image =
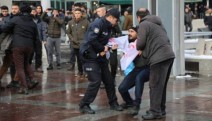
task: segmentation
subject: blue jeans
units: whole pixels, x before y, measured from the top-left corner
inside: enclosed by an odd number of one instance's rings
[[[149,80],[150,70],[148,66],[140,68],[136,68],[136,67],[127,75],[119,86],[119,88],[118,88],[121,95],[124,101],[128,104],[133,104],[137,106],[139,106],[141,102],[141,98],[143,93],[144,85],[144,83],[148,81]],[[135,86],[135,98],[134,102],[130,95],[128,91],[130,89]]]

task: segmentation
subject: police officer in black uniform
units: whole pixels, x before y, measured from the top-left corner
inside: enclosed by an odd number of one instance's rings
[[[86,113],[93,114],[96,112],[88,105],[93,102],[96,96],[100,86],[102,80],[105,85],[105,87],[111,110],[121,111],[124,109],[118,104],[115,89],[114,81],[109,70],[108,64],[108,60],[106,56],[106,54],[109,50],[111,48],[107,46],[108,41],[111,35],[110,35],[112,27],[116,24],[119,18],[120,14],[118,10],[116,9],[111,9],[107,12],[106,16],[96,20],[92,23],[91,24],[85,36],[85,41],[81,44],[80,51],[82,59],[84,62],[83,66],[88,76],[89,84],[84,96],[79,105],[80,109],[79,107],[81,113]],[[117,49],[117,46],[114,45],[111,49]]]

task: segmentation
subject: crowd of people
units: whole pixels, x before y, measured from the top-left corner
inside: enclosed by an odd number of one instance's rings
[[[70,56],[70,66],[69,71],[73,71],[75,66],[75,59],[77,60],[78,76],[84,76],[86,73],[89,83],[84,96],[79,103],[79,111],[82,113],[94,114],[95,112],[89,105],[95,100],[102,81],[104,83],[109,103],[111,110],[122,111],[126,109],[130,109],[130,114],[137,115],[140,109],[140,105],[142,101],[142,95],[145,82],[149,81],[150,93],[150,108],[142,118],[148,120],[155,119],[159,119],[166,115],[166,89],[175,55],[172,49],[171,44],[161,20],[158,16],[151,15],[147,8],[140,8],[136,13],[139,24],[138,26],[133,26],[132,21],[132,8],[129,7],[125,12],[125,18],[122,25],[119,10],[115,8],[107,9],[102,5],[95,10],[96,14],[91,13],[87,8],[77,3],[73,7],[71,11],[64,12],[61,10],[49,8],[45,10],[42,10],[42,6],[26,6],[20,7],[17,5],[12,5],[12,10],[10,14],[7,6],[1,6],[0,27],[0,42],[5,42],[11,45],[4,50],[3,59],[3,63],[0,69],[0,77],[1,79],[6,72],[9,67],[12,81],[7,87],[20,87],[19,94],[29,94],[28,90],[34,88],[39,82],[33,80],[34,71],[39,72],[43,72],[42,67],[42,49],[46,50],[49,67],[48,65],[47,70],[49,71],[54,69],[53,53],[56,55],[56,68],[61,70],[61,54],[60,50],[61,40],[61,30],[65,31],[69,38],[71,51]],[[112,46],[108,46],[109,38],[122,36],[122,30],[128,30],[128,43],[136,42],[136,46],[138,54],[133,61],[135,67],[124,79],[118,87],[118,89],[124,102],[123,104],[119,105],[117,99],[115,86],[116,86],[115,80],[118,64],[117,54],[118,44],[113,44]],[[133,87],[135,87],[135,99],[133,100],[128,91]],[[32,62],[34,59],[35,71],[32,70]],[[45,48],[41,48],[43,43]],[[0,85],[2,90],[4,88]]]
[[[184,19],[185,31],[187,32],[191,32],[193,30],[193,26],[192,23],[193,19],[204,19],[204,23],[206,27],[207,26],[209,31],[211,31],[212,25],[211,19],[212,17],[211,12],[212,14],[212,9],[207,7],[208,6],[205,6],[201,4],[196,3],[196,4],[193,5],[195,6],[190,6],[190,4],[186,4],[185,6]]]

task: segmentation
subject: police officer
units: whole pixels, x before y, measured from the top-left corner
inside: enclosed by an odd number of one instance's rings
[[[94,21],[90,26],[85,36],[85,41],[81,44],[80,51],[82,58],[84,62],[84,69],[88,75],[89,84],[84,96],[79,105],[81,107],[79,108],[81,113],[86,113],[93,114],[96,112],[88,105],[93,102],[96,96],[100,86],[102,80],[105,85],[107,96],[109,100],[110,107],[112,110],[121,111],[124,109],[118,104],[116,95],[114,81],[109,70],[108,64],[108,60],[106,56],[107,51],[108,53],[109,47],[107,46],[108,40],[109,40],[112,27],[116,24],[120,15],[119,11],[116,9],[110,9],[105,16],[106,17],[101,17],[101,18]],[[117,48],[116,44],[110,49],[117,49]]]

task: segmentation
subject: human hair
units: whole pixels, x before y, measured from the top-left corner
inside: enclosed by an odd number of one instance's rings
[[[54,8],[53,11],[55,10],[59,12],[59,9]]]
[[[73,11],[80,11],[82,14],[82,10],[79,8],[77,8]]]
[[[43,12],[43,7],[41,5],[37,5],[36,8],[36,10],[38,6],[39,7],[41,8],[41,13],[38,14],[42,14]]]
[[[19,4],[15,3],[13,3],[12,6],[16,6],[20,8]]]
[[[139,17],[143,18],[144,17],[150,14],[149,10],[145,8],[141,8],[137,10],[139,11],[136,12],[136,16]]]
[[[82,7],[82,4],[80,3],[75,3],[74,6],[77,7],[75,6],[79,7]]]
[[[6,6],[1,6],[1,10],[8,10],[8,7]]]

